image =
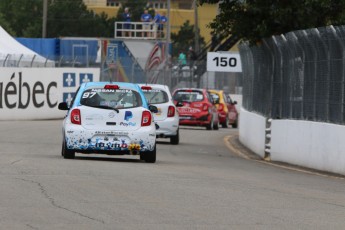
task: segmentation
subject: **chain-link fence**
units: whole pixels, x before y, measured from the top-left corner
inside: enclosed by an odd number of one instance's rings
[[[182,66],[179,63],[177,59],[173,58],[167,63],[161,57],[149,58],[136,58],[126,52],[126,56],[117,55],[113,60],[108,60],[106,55],[92,56],[75,55],[73,56],[56,56],[49,58],[40,57],[39,59],[35,56],[12,55],[8,54],[1,58],[0,56],[0,66],[7,67],[54,67],[56,68],[63,67],[86,68],[84,67],[100,68],[100,80],[105,81],[143,83],[155,83],[168,85],[172,91],[177,88],[190,87],[216,89],[223,90],[227,93],[237,94],[241,94],[242,78],[242,73],[205,72],[206,68],[206,60],[197,60],[193,61],[187,59],[187,64]]]
[[[239,48],[242,62],[243,76],[243,107],[249,111],[254,111],[267,117],[281,119],[295,119],[327,122],[341,124],[345,124],[344,107],[345,50],[345,26],[336,27],[330,26],[328,27],[311,29],[291,32],[286,34],[265,39],[261,43],[254,46],[247,44],[241,44]]]

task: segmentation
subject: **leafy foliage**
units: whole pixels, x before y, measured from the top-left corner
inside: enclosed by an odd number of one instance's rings
[[[321,27],[329,25],[339,25],[345,23],[345,0],[333,1],[335,0],[263,0],[259,1],[255,0],[199,0],[199,4],[209,3],[210,4],[219,4],[220,12],[213,21],[209,25],[213,30],[213,34],[220,34],[226,37],[233,35],[237,35],[241,39],[255,43],[263,38],[274,35],[286,33],[290,31],[317,27]]]
[[[47,33],[47,37],[71,36],[94,37],[106,36],[110,36],[111,32],[108,20],[106,14],[96,15],[93,11],[89,11],[85,5],[82,0],[53,0],[49,5],[48,12]]]
[[[109,37],[113,36],[113,28],[114,18],[108,19],[106,14],[97,15],[92,11],[88,10],[86,6],[82,0],[48,0],[47,36],[48,37],[73,36],[98,37]],[[0,22],[3,27],[14,36],[21,37],[42,37],[43,0],[0,0]]]
[[[23,1],[13,0],[0,0],[0,13],[2,14],[1,25],[4,29],[8,31],[14,33],[11,35],[19,36],[17,37],[29,35],[34,37],[42,35],[42,7],[43,3],[42,0],[27,0]],[[36,29],[39,28],[37,31],[33,31]]]
[[[189,20],[187,20],[180,28],[180,29],[177,33],[173,33],[172,32],[171,37],[173,48],[172,55],[173,57],[177,57],[180,50],[185,51],[183,52],[187,53],[190,46],[194,47],[195,40],[195,35],[194,26],[190,24]],[[199,35],[199,42],[200,46],[204,46],[205,44],[204,38]]]

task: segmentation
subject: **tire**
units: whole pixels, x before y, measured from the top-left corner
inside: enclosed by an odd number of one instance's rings
[[[141,160],[143,157],[143,160],[147,163],[155,163],[156,161],[156,143],[153,151],[150,151],[144,152],[140,155],[141,157]],[[143,153],[143,156],[141,156],[142,155]]]
[[[208,130],[212,130],[213,124],[214,122],[213,115],[212,118],[209,124],[206,125],[206,129]]]
[[[228,128],[229,120],[228,116],[227,118],[226,116],[226,121],[221,124],[222,126],[222,128]]]
[[[215,130],[219,130],[219,121],[217,121],[217,122],[213,124],[213,129]]]
[[[178,145],[179,143],[179,129],[177,129],[177,134],[174,136],[170,137],[170,143],[174,145]]]
[[[237,128],[238,126],[238,121],[236,119],[235,123],[232,124],[232,128]]]
[[[61,151],[62,156],[66,159],[74,159],[75,157],[75,152],[72,150],[67,149],[66,144],[65,138],[64,138],[62,146],[62,153]]]

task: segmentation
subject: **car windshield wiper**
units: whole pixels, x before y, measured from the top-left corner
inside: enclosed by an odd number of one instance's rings
[[[97,105],[93,106],[89,106],[91,107],[104,109],[113,110],[117,112],[118,113],[119,113],[119,109],[108,106],[102,106],[104,105],[95,106]]]

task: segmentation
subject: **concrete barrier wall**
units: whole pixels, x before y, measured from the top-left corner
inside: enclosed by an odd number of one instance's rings
[[[270,156],[272,161],[278,161],[292,164],[319,170],[331,172],[345,175],[345,126],[340,125],[317,122],[293,120],[273,120],[271,126],[271,145]],[[264,156],[266,118],[255,113],[246,111],[242,108],[240,113],[239,136],[241,142],[247,147],[260,156]]]
[[[65,101],[70,102],[79,86],[83,82],[100,80],[100,68],[22,68],[0,67],[0,120],[27,120],[50,119],[63,118],[66,113],[67,112],[58,110],[58,103]]]
[[[265,134],[266,122],[266,118],[260,115],[250,112],[246,111],[245,109],[241,108],[240,112],[239,127],[239,138],[241,143],[242,143],[251,150],[257,154],[263,158],[265,154],[264,149],[265,151]]]
[[[272,125],[271,154],[271,160],[276,161],[280,161],[315,169],[341,174],[345,174],[345,143],[344,139],[345,135],[345,126],[318,122],[290,120],[273,120]]]

